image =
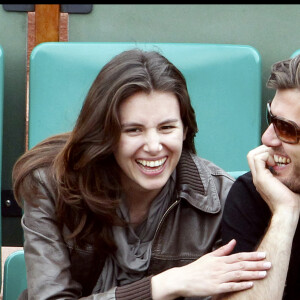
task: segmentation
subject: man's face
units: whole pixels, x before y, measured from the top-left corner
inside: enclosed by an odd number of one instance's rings
[[[274,160],[276,161],[276,165],[272,167],[273,174],[283,183],[294,192],[300,193],[300,142],[297,144],[289,144],[281,141],[277,136],[274,130],[274,125],[271,124],[264,133],[262,137],[262,143],[267,146],[272,148]],[[294,122],[300,127],[300,89],[279,89],[276,93],[271,105],[271,113],[275,116],[281,117]]]

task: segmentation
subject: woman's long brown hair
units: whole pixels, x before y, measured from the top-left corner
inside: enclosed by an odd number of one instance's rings
[[[74,128],[71,132],[50,137],[22,155],[13,168],[13,187],[16,200],[22,206],[22,199],[33,205],[36,198],[41,197],[34,171],[40,168],[44,168],[49,182],[55,189],[57,219],[61,227],[65,225],[71,230],[71,236],[77,245],[82,247],[88,243],[92,243],[99,250],[106,252],[115,250],[115,244],[111,236],[111,227],[118,224],[122,224],[116,213],[122,189],[119,178],[120,169],[114,158],[113,152],[119,140],[120,135],[119,108],[121,101],[138,92],[150,93],[152,91],[171,92],[178,98],[182,120],[188,134],[182,147],[195,154],[194,137],[197,131],[197,126],[194,111],[191,105],[185,80],[181,72],[163,56],[154,51],[148,52],[136,49],[121,53],[104,66],[94,81],[88,93]]]

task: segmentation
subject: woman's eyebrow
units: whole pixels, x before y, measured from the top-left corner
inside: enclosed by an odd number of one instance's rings
[[[142,123],[134,122],[126,122],[122,124],[121,125],[122,128],[125,127],[143,126],[143,124]],[[172,118],[174,119],[167,119],[159,123],[158,125],[162,125],[168,123],[174,123],[178,122],[178,119],[176,118]]]
[[[169,123],[174,123],[178,122],[178,119],[176,118],[172,119],[168,119],[163,121],[164,122],[159,123],[159,125],[161,125]]]
[[[127,127],[144,126],[140,123],[134,122],[129,122],[121,124],[121,126],[122,128]]]

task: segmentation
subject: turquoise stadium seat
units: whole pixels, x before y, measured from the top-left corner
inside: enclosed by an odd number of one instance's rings
[[[3,290],[3,300],[16,300],[19,296],[23,290],[27,289],[27,279],[25,262],[24,255],[24,250],[20,250],[10,254],[5,261],[4,267]]]
[[[29,149],[50,135],[72,130],[84,99],[89,88],[99,71],[112,57],[125,50],[137,47],[147,50],[158,50],[180,69],[186,78],[191,100],[196,112],[199,131],[196,137],[196,148],[199,155],[215,163],[236,177],[249,169],[247,163],[246,156],[249,150],[259,145],[261,131],[261,61],[259,53],[252,46],[235,45],[184,43],[99,43],[70,42],[66,43],[43,43],[34,48],[31,55],[30,66]]]
[[[300,49],[296,50],[291,56],[292,58],[298,55],[300,55]]]
[[[3,111],[4,91],[4,54],[2,46],[0,46],[0,170],[2,170],[2,146],[3,128]],[[1,227],[2,219],[1,213],[0,216],[0,248],[2,245],[2,229],[1,231],[2,225]],[[1,287],[1,281],[2,283],[1,272],[0,274],[0,289]],[[0,182],[0,191],[2,191],[1,186],[1,179]],[[0,206],[1,204],[1,193],[0,195]],[[0,252],[0,262],[1,260],[1,250]]]

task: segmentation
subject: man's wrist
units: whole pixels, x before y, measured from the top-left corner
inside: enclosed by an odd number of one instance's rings
[[[299,213],[297,210],[293,210],[289,209],[290,210],[285,209],[282,209],[275,211],[273,215],[271,220],[271,224],[277,226],[279,230],[284,228],[284,229],[287,234],[290,233],[294,234],[295,231],[299,220]]]

